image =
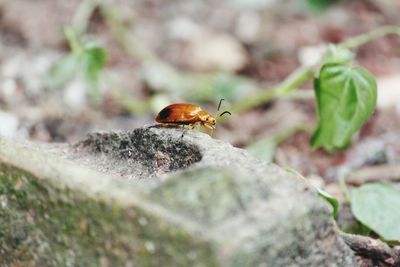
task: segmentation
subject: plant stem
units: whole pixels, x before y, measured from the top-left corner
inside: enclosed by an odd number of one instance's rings
[[[151,60],[161,61],[156,55],[146,48],[137,40],[133,34],[129,34],[128,31],[127,22],[122,18],[118,9],[113,4],[106,0],[100,0],[99,5],[101,11],[106,21],[106,22],[117,41],[122,47],[129,55],[137,60],[142,63]],[[134,18],[129,18],[128,24],[134,24]]]
[[[298,89],[298,87],[306,81],[314,76],[314,70],[310,67],[306,68],[304,67],[300,67],[291,74],[285,80],[275,87],[271,89],[267,90],[263,90],[256,95],[248,97],[240,102],[235,103],[232,107],[232,111],[237,112],[241,112],[260,105],[267,102],[271,101],[273,99],[287,95],[294,91]]]
[[[110,77],[106,76],[105,77],[105,81],[114,94],[120,102],[122,106],[126,108],[130,113],[135,114],[142,114],[148,111],[150,107],[150,101],[139,101],[135,99],[125,91],[118,86],[112,81]]]
[[[87,27],[89,23],[90,18],[94,11],[98,6],[98,1],[96,0],[85,0],[80,3],[72,19],[71,25],[78,35],[81,35],[85,33],[87,29]]]
[[[282,82],[276,86],[270,89],[264,89],[257,94],[246,98],[240,102],[233,104],[232,110],[236,112],[241,112],[255,107],[279,97],[287,95],[297,90],[300,85],[314,76],[316,68],[323,63],[323,56],[317,63],[308,67],[302,66],[297,69]],[[379,38],[388,35],[400,35],[400,26],[383,26],[367,33],[356,36],[348,39],[337,45],[340,47],[347,49],[353,49]]]
[[[338,45],[342,48],[351,49],[361,46],[376,39],[383,37],[387,35],[400,35],[400,27],[398,26],[392,26],[388,25],[390,26],[384,26],[363,34],[353,37],[350,38],[344,41]]]
[[[66,26],[64,30],[64,33],[69,45],[73,55],[78,57],[79,56],[83,53],[83,48],[81,43],[76,33],[72,27],[68,26]]]
[[[347,203],[351,203],[351,197],[350,192],[346,184],[346,178],[350,171],[349,169],[344,169],[339,172],[338,179],[339,187],[341,192],[345,198],[345,199]]]

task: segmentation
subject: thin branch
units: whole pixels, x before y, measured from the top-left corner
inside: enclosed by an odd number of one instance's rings
[[[393,26],[389,25],[387,26],[383,26],[374,30],[371,31],[348,39],[339,44],[340,47],[343,48],[349,49],[353,49],[366,44],[372,41],[388,35],[400,35],[400,27],[398,26]]]
[[[127,18],[122,18],[119,11],[117,7],[115,7],[115,3],[105,0],[99,0],[99,5],[101,12],[105,18],[106,22],[117,41],[122,47],[129,55],[142,63],[151,60],[162,62],[154,53],[142,45],[133,34],[129,34],[129,29],[128,29],[126,21],[123,20]],[[134,18],[129,18],[129,25],[134,25]]]
[[[257,94],[244,99],[240,102],[235,104],[231,109],[238,112],[250,109],[277,98],[291,93],[295,91],[306,81],[315,75],[315,71],[323,62],[323,55],[317,63],[311,66],[301,66],[297,69],[282,82],[276,86],[270,89],[264,89]],[[383,26],[367,33],[362,34],[348,39],[337,45],[340,47],[348,49],[353,49],[379,38],[389,35],[400,35],[400,26]]]
[[[94,11],[98,6],[98,1],[96,0],[85,0],[80,3],[72,19],[71,25],[78,35],[80,35],[84,34],[87,30],[90,18],[92,15]]]
[[[339,183],[339,187],[341,192],[345,198],[345,199],[347,203],[351,203],[351,195],[346,183],[346,178],[349,172],[349,170],[347,169],[343,169],[345,170],[340,171],[337,179]]]
[[[149,110],[150,106],[150,102],[149,100],[145,101],[141,101],[137,100],[134,98],[121,88],[116,85],[117,84],[113,82],[110,77],[106,76],[105,81],[107,85],[111,90],[115,96],[120,102],[123,107],[127,109],[130,113],[137,114],[142,114]]]
[[[389,180],[394,181],[400,181],[400,165],[392,164],[383,164],[385,165],[372,166],[368,166],[360,169],[349,174],[346,178],[347,183],[354,185],[360,185],[368,182],[389,181]]]
[[[248,97],[236,103],[232,107],[232,111],[237,112],[244,111],[270,101],[276,98],[288,95],[299,88],[303,83],[314,76],[314,71],[310,68],[300,67],[290,75],[282,82],[277,86],[270,89],[265,89],[261,91],[257,94],[253,96]]]
[[[385,243],[379,240],[370,238],[370,237],[351,234],[340,232],[340,236],[344,241],[356,254],[364,258],[370,259],[375,262],[377,261],[385,264],[391,266],[400,266],[400,250],[392,248]]]

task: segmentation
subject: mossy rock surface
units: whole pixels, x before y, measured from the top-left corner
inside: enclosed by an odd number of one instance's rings
[[[140,128],[130,132],[96,133],[75,145],[28,144],[0,138],[0,266],[239,266],[356,266],[353,254],[338,237],[330,212],[330,207],[296,177],[271,164],[264,163],[250,157],[242,150],[198,132],[189,131],[182,137],[182,129],[164,128]]]

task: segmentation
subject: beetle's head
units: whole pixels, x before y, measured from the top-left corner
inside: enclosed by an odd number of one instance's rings
[[[211,126],[215,126],[216,124],[216,119],[212,116],[211,115],[206,118],[206,123],[210,125]]]
[[[205,111],[201,111],[199,115],[200,119],[202,122],[202,123],[207,125],[213,128],[215,128],[216,123],[216,119],[211,115],[207,112]]]

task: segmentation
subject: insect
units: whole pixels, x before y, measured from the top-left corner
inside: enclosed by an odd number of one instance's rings
[[[211,135],[216,126],[216,118],[209,113],[198,106],[193,104],[178,103],[176,104],[172,104],[166,107],[159,112],[155,120],[163,125],[189,125],[192,129],[196,126],[202,126],[210,130]],[[219,116],[226,114],[232,115],[229,111],[223,111]],[[219,111],[221,104],[224,99],[221,99],[219,103],[217,111]]]

